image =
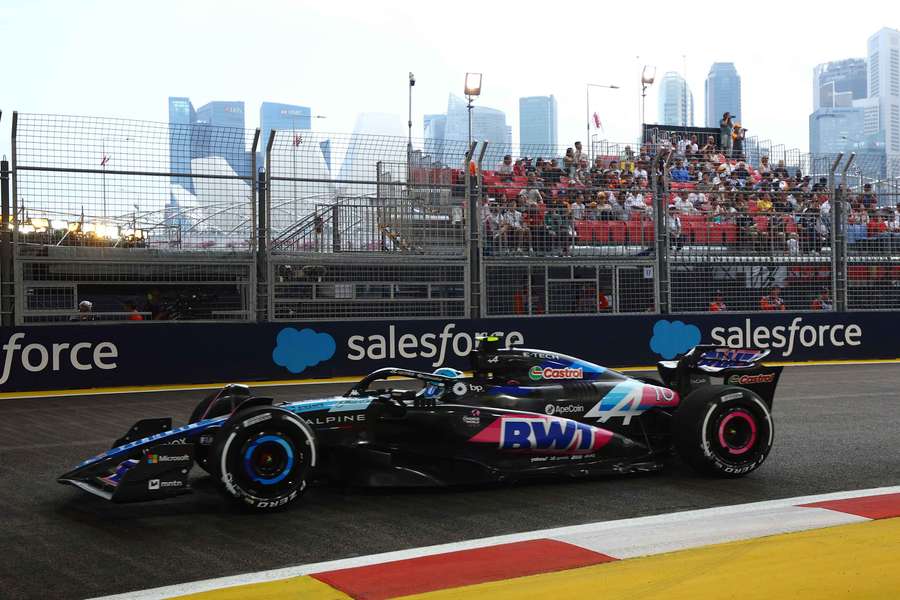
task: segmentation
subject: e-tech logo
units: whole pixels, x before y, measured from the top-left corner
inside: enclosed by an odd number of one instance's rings
[[[12,333],[2,348],[4,353],[3,370],[0,376],[0,386],[9,380],[15,362],[20,363],[25,370],[32,373],[44,372],[48,368],[55,373],[68,366],[80,371],[89,371],[95,369],[108,370],[117,369],[118,348],[111,342],[101,342],[95,345],[90,342],[62,343],[54,343],[49,347],[39,343],[31,343],[24,346],[20,344],[26,337],[26,333]],[[20,361],[15,361],[15,354],[21,349]]]
[[[490,335],[504,336],[508,347],[518,346],[524,344],[524,335],[519,331],[501,332],[477,332],[473,334],[462,331],[453,332],[456,327],[456,323],[447,323],[440,333],[425,333],[420,336],[408,333],[397,336],[396,326],[390,324],[386,335],[374,334],[369,336],[355,335],[349,337],[347,342],[348,350],[347,359],[354,361],[366,359],[377,360],[403,358],[408,359],[421,358],[433,358],[432,367],[444,365],[450,351],[457,357],[465,357],[475,348],[475,338]]]
[[[710,333],[714,343],[734,348],[752,347],[758,349],[782,349],[782,357],[788,357],[793,354],[796,342],[804,348],[824,347],[829,345],[835,347],[860,346],[863,333],[861,326],[854,324],[835,324],[803,325],[803,317],[795,317],[788,326],[780,325],[772,327],[760,326],[754,327],[750,318],[745,319],[744,327],[714,327]]]
[[[568,420],[549,417],[542,418],[514,417],[503,417],[499,447],[506,450],[528,449],[552,451],[589,452],[599,449],[606,445],[612,437],[612,433],[586,424]]]
[[[562,368],[556,368],[548,367],[542,368],[538,366],[534,366],[529,371],[529,379],[536,381],[544,379],[552,380],[569,379],[583,379],[583,369],[566,367]]]

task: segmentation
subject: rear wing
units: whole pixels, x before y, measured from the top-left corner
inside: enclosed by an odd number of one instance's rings
[[[779,366],[767,366],[759,362],[770,354],[769,350],[742,348],[737,349],[711,345],[698,345],[676,359],[658,362],[658,371],[664,383],[676,390],[683,396],[700,387],[711,384],[713,379],[721,379],[721,384],[745,387],[755,392],[771,406],[775,390],[783,368]]]

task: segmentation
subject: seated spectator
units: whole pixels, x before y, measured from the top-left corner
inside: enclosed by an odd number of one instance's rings
[[[675,248],[679,248],[683,245],[682,228],[681,221],[678,215],[678,212],[675,206],[669,206],[666,224],[667,230],[671,245]]]
[[[513,176],[526,176],[526,170],[525,159],[519,159],[515,161],[513,169]]]
[[[514,169],[514,167],[511,155],[507,154],[504,157],[502,161],[498,167],[497,172],[501,175],[505,175],[512,176]]]
[[[771,289],[769,294],[764,296],[760,300],[760,309],[764,311],[785,311],[786,309],[784,302],[780,295],[780,288],[774,285]]]
[[[530,244],[530,231],[525,223],[523,215],[518,209],[516,202],[513,200],[508,202],[507,206],[501,211],[501,239],[509,250],[520,252],[524,248],[529,248]]]
[[[524,222],[530,233],[530,244],[533,251],[542,254],[548,252],[548,238],[543,216],[542,212],[543,205],[529,205],[524,208]]]
[[[773,171],[773,173],[776,177],[780,179],[785,180],[789,179],[789,174],[785,164],[784,160],[779,160],[778,164]]]
[[[550,251],[554,253],[558,253],[566,256],[570,255],[571,240],[574,238],[574,229],[569,208],[560,202],[554,202],[546,213],[544,222],[550,243]]]
[[[590,202],[585,206],[584,219],[590,221],[595,221],[599,220],[599,215],[598,206],[597,202]]]
[[[743,184],[750,176],[750,174],[745,163],[743,162],[738,162],[734,169],[731,173],[731,177],[740,180]]]
[[[833,304],[830,297],[830,293],[828,289],[823,289],[817,297],[811,302],[811,309],[817,311],[831,311],[833,308]]]
[[[126,301],[124,305],[125,310],[128,314],[127,320],[132,321],[143,321],[144,317],[140,314],[134,302]]]
[[[769,213],[773,212],[774,207],[771,199],[768,194],[769,193],[764,193],[761,197],[757,199],[756,204],[757,211],[761,213]]]
[[[760,160],[760,164],[757,170],[761,175],[770,174],[772,173],[772,168],[769,162],[769,156],[762,156]]]
[[[679,213],[691,215],[699,214],[699,211],[689,199],[686,194],[684,198],[677,194],[672,205]]]
[[[575,163],[578,164],[583,160],[587,161],[588,157],[583,151],[582,145],[581,141],[576,141],[574,145],[575,146],[574,155]]]
[[[867,228],[868,237],[873,238],[888,232],[888,226],[883,214],[875,214],[869,221]]]
[[[712,161],[714,157],[717,153],[717,148],[714,136],[708,136],[706,142],[700,150],[700,152],[703,158],[708,161]]]
[[[598,289],[597,300],[597,310],[600,312],[607,312],[611,310],[611,300],[610,296],[606,294],[605,290],[602,286]]]
[[[792,255],[796,255],[800,254],[800,250],[799,243],[798,234],[793,232],[788,235],[787,244],[787,250],[788,254]]]
[[[563,159],[563,169],[566,175],[571,178],[575,177],[575,173],[577,162],[574,150],[571,146],[566,149],[565,155]]]
[[[871,184],[867,183],[863,187],[863,192],[860,197],[860,201],[865,209],[870,211],[876,209],[878,205],[877,195],[873,192]]]
[[[712,312],[717,312],[726,311],[727,307],[724,299],[724,295],[721,290],[717,290],[714,295],[713,299],[709,304],[709,310]]]
[[[644,200],[643,194],[637,189],[633,188],[626,191],[625,202],[625,207],[626,213],[630,215],[633,211],[637,211],[642,214],[646,214],[648,207]]]
[[[597,207],[598,220],[606,221],[615,219],[615,216],[613,207],[609,200],[609,193],[601,191],[597,193]]]
[[[583,192],[578,192],[578,193],[574,200],[570,206],[571,211],[573,220],[579,221],[584,219],[585,204],[584,203],[584,196]]]
[[[687,169],[684,165],[684,161],[681,159],[676,159],[675,166],[671,169],[670,174],[671,180],[674,182],[686,182],[690,181],[690,175]]]
[[[545,179],[550,182],[556,184],[560,183],[561,179],[564,174],[563,170],[559,167],[557,159],[553,158],[549,163],[549,165],[545,164],[542,172]]]
[[[68,320],[73,321],[92,321],[96,319],[92,309],[93,303],[87,300],[82,300],[78,306],[78,311],[77,315],[74,315]]]

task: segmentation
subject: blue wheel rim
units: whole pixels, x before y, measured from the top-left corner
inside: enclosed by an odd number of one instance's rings
[[[246,449],[244,455],[244,463],[245,471],[252,480],[263,485],[274,485],[285,479],[291,471],[294,465],[295,459],[293,450],[290,444],[280,436],[272,435],[264,435],[253,440]],[[260,445],[269,442],[274,443],[282,447],[287,458],[286,463],[278,475],[268,478],[263,477],[254,471],[252,459],[254,452]]]

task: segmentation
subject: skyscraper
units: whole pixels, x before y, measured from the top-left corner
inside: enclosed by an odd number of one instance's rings
[[[196,127],[193,133],[192,153],[193,158],[212,157],[222,157],[236,175],[247,175],[250,170],[250,157],[245,144],[245,118],[244,101],[212,101],[196,110],[195,124],[212,126],[210,128]]]
[[[558,128],[557,103],[554,96],[541,96],[523,97],[519,99],[520,145],[524,147],[530,147],[526,153],[538,155],[543,154],[552,154],[558,143]]]
[[[867,95],[866,72],[866,63],[864,59],[851,58],[817,65],[813,72],[813,102],[814,110],[809,118],[810,152],[814,154],[833,154],[841,152],[858,151],[863,147],[866,141],[864,130],[864,109],[857,105],[857,101],[864,100]]]
[[[168,101],[169,117],[169,137],[170,173],[191,174],[192,144],[192,127],[195,121],[195,110],[188,97],[169,97]],[[170,181],[174,185],[179,185],[193,193],[193,179],[187,176],[173,176]]]
[[[271,130],[311,130],[311,111],[310,107],[270,102],[263,102],[260,108],[260,138],[257,159],[257,168],[265,167],[265,151]]]
[[[900,175],[900,30],[883,28],[868,39],[868,87],[869,97],[877,102],[878,129],[883,138],[888,168],[888,176]],[[873,118],[875,102],[870,107]],[[865,120],[871,120],[868,113]]]
[[[472,141],[488,142],[487,151],[484,158],[485,168],[494,169],[504,154],[511,152],[511,132],[507,125],[505,113],[500,110],[479,105],[475,105],[472,110]],[[468,116],[467,103],[463,98],[450,94],[448,102],[447,120],[445,134],[445,141],[459,141],[466,142],[468,138]],[[445,156],[445,162],[452,164],[462,164],[464,151],[457,156]]]
[[[447,120],[446,114],[429,114],[424,116],[424,136],[425,140],[424,153],[432,163],[444,163],[444,144]]]
[[[705,127],[718,127],[719,123],[724,112],[730,112],[734,121],[739,121],[742,112],[741,103],[741,80],[733,63],[717,63],[712,65],[705,83]]]
[[[693,96],[683,77],[679,73],[669,71],[662,78],[658,99],[658,122],[663,125],[682,126],[694,126],[694,113]]]

